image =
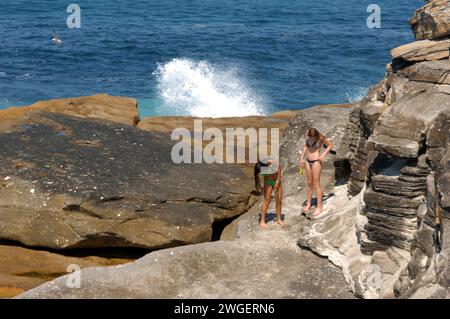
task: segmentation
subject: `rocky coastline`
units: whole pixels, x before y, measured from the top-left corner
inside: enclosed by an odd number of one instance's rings
[[[195,117],[151,117],[139,119],[136,99],[105,95],[38,102],[28,107],[12,108],[0,112],[0,256],[5,262],[0,265],[0,297],[37,298],[404,298],[450,298],[449,288],[450,136],[450,0],[432,0],[416,11],[409,22],[418,41],[392,49],[385,76],[360,102],[353,104],[316,106],[305,110],[280,112],[270,116],[202,119],[205,127],[279,128],[281,132],[281,161],[283,165],[283,206],[284,228],[270,222],[267,232],[258,228],[260,198],[253,193],[253,170],[251,164],[174,164],[170,157],[172,145],[170,132],[177,127],[192,128]],[[298,174],[299,153],[306,128],[315,126],[332,141],[336,154],[330,154],[323,164],[322,183],[327,196],[323,214],[312,221],[300,214],[306,191],[305,177]],[[67,266],[80,265],[81,288],[68,287]]]

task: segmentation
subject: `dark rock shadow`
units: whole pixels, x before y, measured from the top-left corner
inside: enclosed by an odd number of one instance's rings
[[[333,193],[324,194],[322,201],[325,206],[327,200],[330,198],[335,196],[335,194]],[[313,197],[311,202],[311,206],[317,206],[317,198],[315,197]],[[302,207],[306,206],[307,202],[307,200],[306,200],[302,203]]]
[[[309,212],[310,214],[313,207],[317,207],[317,198],[312,198],[311,204],[311,208],[309,211],[305,212],[303,211],[303,207],[305,207],[307,202],[306,199],[302,204],[301,215],[305,216],[305,217],[309,218]],[[327,200],[336,195],[333,193],[328,193],[330,194],[325,194],[323,197],[323,205],[326,206],[326,202]]]
[[[276,212],[267,212],[265,216],[265,222],[267,223],[271,221],[276,221],[277,217]],[[258,224],[261,218],[261,212],[259,212],[258,217]],[[285,215],[283,214],[281,214],[281,220],[284,221],[285,219]]]

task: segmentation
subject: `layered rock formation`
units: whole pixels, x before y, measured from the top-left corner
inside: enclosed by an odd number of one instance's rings
[[[450,34],[450,0],[428,0],[427,4],[415,12],[414,16],[410,19],[410,23],[418,40],[423,39],[433,39],[442,37]]]
[[[428,39],[401,46],[392,50],[392,62],[387,67],[386,77],[374,87],[352,112],[347,127],[345,137],[335,162],[336,167],[349,167],[351,170],[341,170],[348,181],[348,192],[358,203],[353,211],[346,215],[325,216],[314,228],[305,227],[300,240],[300,244],[328,257],[341,267],[356,295],[364,297],[448,297],[448,251],[445,247],[449,207],[448,200],[450,97],[449,29],[450,5],[449,1],[431,1],[415,13],[411,21],[417,39]],[[337,222],[347,225],[347,231],[354,235],[343,240],[342,230],[330,230],[328,224]],[[346,210],[344,200],[336,210]],[[376,286],[369,284],[375,278]]]
[[[369,220],[366,229],[367,240],[363,240],[364,251],[378,250],[392,246],[410,250],[414,244],[417,228],[422,222],[433,224],[434,213],[430,202],[426,200],[427,180],[445,170],[449,131],[448,126],[450,119],[450,102],[448,88],[448,76],[450,72],[449,52],[447,48],[448,38],[437,41],[444,49],[436,56],[435,46],[428,48],[428,53],[417,51],[408,56],[396,55],[397,50],[393,50],[393,62],[388,68],[386,79],[377,92],[379,107],[372,125],[366,125],[362,120],[361,125],[369,132],[365,153],[372,153],[372,162],[366,161],[368,172],[366,180],[367,186],[364,194],[365,214]],[[421,16],[430,8],[443,7],[439,17],[448,9],[448,2],[432,1],[419,11]],[[438,25],[431,30],[430,38],[446,35]],[[364,117],[367,109],[373,109],[373,104],[363,104],[360,109]],[[419,28],[415,28],[417,37],[421,38],[418,30],[425,30],[423,25]],[[432,200],[440,202],[438,197]]]

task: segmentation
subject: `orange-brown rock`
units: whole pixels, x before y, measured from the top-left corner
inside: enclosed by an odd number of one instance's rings
[[[132,259],[114,258],[106,258],[93,256],[83,257],[74,257],[66,256],[41,250],[34,250],[18,246],[4,245],[0,245],[0,298],[9,298],[63,275],[72,270],[67,268],[71,265],[76,265],[81,268],[92,267],[116,265],[126,263],[132,261]]]
[[[26,114],[38,110],[83,118],[92,118],[106,120],[123,124],[136,125],[139,120],[139,116],[137,106],[137,101],[133,98],[114,96],[106,94],[100,94],[91,96],[40,101],[29,106],[13,107],[0,111],[0,121],[1,119],[0,129],[4,129],[19,124],[13,121],[19,121]]]
[[[450,0],[432,0],[417,10],[409,22],[411,25],[418,40],[427,39],[434,39],[449,35],[450,35]]]

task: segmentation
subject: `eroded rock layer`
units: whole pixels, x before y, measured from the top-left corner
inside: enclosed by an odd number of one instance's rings
[[[418,10],[410,21],[418,39],[422,40],[392,50],[392,61],[387,67],[386,77],[374,87],[352,112],[342,147],[338,153],[335,165],[351,167],[351,171],[348,175],[348,195],[361,197],[360,213],[355,216],[356,234],[361,252],[372,257],[371,263],[378,267],[375,272],[379,274],[385,284],[380,291],[368,293],[369,287],[355,289],[362,296],[383,296],[414,297],[448,296],[448,281],[444,280],[448,265],[443,260],[450,254],[445,246],[449,212],[449,189],[450,131],[450,81],[449,41],[450,1],[430,1],[422,8]],[[393,263],[392,249],[402,250],[402,262],[394,262],[397,271],[390,271],[389,277],[384,270],[389,260]],[[358,268],[351,277],[357,282],[375,274],[360,270],[354,263],[344,263],[344,267]],[[317,246],[316,251],[327,251]]]
[[[212,240],[212,225],[215,221],[233,217],[245,212],[252,203],[250,194],[253,188],[252,170],[243,166],[211,164],[175,164],[171,157],[173,143],[168,134],[140,130],[131,126],[105,121],[85,119],[55,113],[33,112],[23,118],[21,126],[0,133],[0,239],[20,242],[26,245],[61,249],[95,247],[142,247],[153,249]]]

